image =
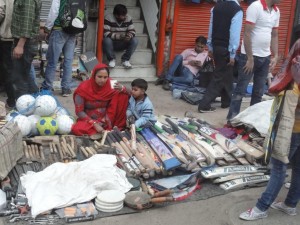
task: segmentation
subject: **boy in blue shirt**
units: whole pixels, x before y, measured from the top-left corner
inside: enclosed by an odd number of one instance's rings
[[[155,118],[153,105],[146,93],[145,93],[148,87],[148,82],[143,79],[134,79],[131,84],[132,90],[131,95],[126,113],[127,119],[131,124],[134,123],[137,128],[141,128],[142,127],[149,122],[153,122],[154,123],[156,122],[156,118]]]

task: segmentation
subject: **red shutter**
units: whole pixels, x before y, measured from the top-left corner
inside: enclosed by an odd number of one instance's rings
[[[186,3],[182,0],[176,0],[174,14],[174,20],[173,35],[171,44],[170,59],[172,61],[175,55],[181,53],[185,49],[194,46],[194,42],[196,37],[200,35],[207,37],[210,17],[210,10],[215,5],[204,2],[199,4]],[[296,0],[286,0],[277,6],[280,8],[281,15],[279,31],[279,56],[286,56],[290,43],[292,29],[296,7]],[[246,12],[248,5],[242,2],[241,5],[244,11],[244,17]]]
[[[171,44],[170,59],[172,61],[175,55],[181,53],[184,49],[189,48],[194,46],[196,37],[200,35],[207,37],[210,18],[210,9],[215,5],[204,2],[199,4],[191,3],[187,3],[182,0],[176,0],[174,12],[174,23],[172,40]]]

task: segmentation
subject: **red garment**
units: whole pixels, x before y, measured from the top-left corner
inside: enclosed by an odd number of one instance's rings
[[[73,125],[72,129],[72,133],[79,136],[86,134],[91,135],[97,133],[97,132],[93,125],[93,121],[100,123],[104,129],[111,130],[115,125],[120,129],[124,129],[126,125],[126,111],[129,97],[127,93],[123,93],[118,91],[111,88],[110,81],[109,77],[105,85],[101,87],[96,84],[95,79],[95,75],[97,71],[103,68],[108,67],[104,64],[99,64],[94,67],[92,74],[92,77],[88,80],[81,83],[75,91],[73,97],[75,105],[75,111],[78,118],[77,123]],[[78,99],[83,102],[78,103]]]
[[[300,78],[299,67],[300,61],[299,63],[300,49],[300,39],[298,39],[291,49],[289,53],[287,58],[283,64],[281,70],[276,75],[269,88],[269,92],[275,94],[281,92],[281,91],[286,89],[289,84],[293,81],[297,83],[298,85],[299,90],[300,88]]]

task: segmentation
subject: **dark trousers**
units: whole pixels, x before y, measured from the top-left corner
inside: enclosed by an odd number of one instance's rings
[[[1,81],[5,89],[5,91],[7,95],[7,104],[11,107],[15,106],[15,102],[14,91],[12,85],[13,84],[12,75],[13,64],[11,54],[13,42],[11,41],[1,41],[0,39],[0,56],[1,72],[0,70],[1,76]]]
[[[203,98],[200,102],[198,108],[199,110],[203,110],[210,109],[212,103],[216,97],[221,96],[221,107],[228,107],[230,104],[232,92],[233,84],[233,67],[226,65],[229,63],[230,57],[227,47],[212,46],[214,51],[213,53],[215,64],[215,70],[212,79],[207,87],[206,92]]]
[[[13,70],[12,74],[13,78],[13,85],[15,93],[15,97],[16,99],[22,95],[27,94],[32,94],[38,92],[38,88],[35,82],[30,75],[31,63],[32,65],[33,58],[37,53],[37,48],[38,46],[36,41],[32,40],[27,40],[24,46],[24,51],[22,57],[18,59],[13,59]],[[17,44],[19,39],[15,39],[13,45],[13,49]]]

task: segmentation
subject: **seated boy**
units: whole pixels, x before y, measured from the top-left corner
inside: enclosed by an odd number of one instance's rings
[[[131,97],[130,97],[128,106],[126,114],[128,122],[130,123],[134,123],[137,128],[140,128],[149,122],[150,122],[156,123],[156,119],[154,113],[154,109],[152,103],[146,93],[145,93],[148,87],[148,82],[143,79],[134,79],[131,84],[132,88]]]
[[[189,48],[185,50],[180,54],[176,55],[166,75],[165,80],[163,84],[163,90],[170,90],[170,83],[174,82],[180,84],[191,86],[195,77],[201,68],[204,62],[208,55],[208,53],[205,49],[207,40],[204,36],[198,36],[195,41],[195,48]]]

